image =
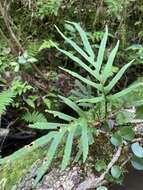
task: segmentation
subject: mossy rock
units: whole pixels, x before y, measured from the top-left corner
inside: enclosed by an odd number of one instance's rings
[[[5,162],[0,166],[0,179],[5,179],[6,181],[4,189],[8,190],[12,190],[12,189],[17,182],[25,175],[34,162],[40,159],[42,160],[46,154],[47,150],[46,152],[45,149],[37,149],[25,155],[20,158],[13,161],[10,161],[9,157],[7,157]]]

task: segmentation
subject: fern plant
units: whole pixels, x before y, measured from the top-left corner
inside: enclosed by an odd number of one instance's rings
[[[39,122],[47,122],[47,121],[44,115],[43,114],[38,112],[39,111],[35,111],[31,113],[29,112],[25,113],[22,118],[24,121],[30,124],[36,123]]]
[[[11,90],[6,90],[0,93],[0,115],[5,112],[7,106],[11,104],[9,103],[12,103],[14,95],[13,94]]]
[[[58,151],[58,147],[63,144],[63,157],[61,165],[61,169],[65,169],[71,160],[72,150],[73,146],[76,146],[76,160],[81,159],[81,157],[84,163],[87,159],[89,152],[89,146],[94,143],[96,143],[96,139],[93,137],[96,133],[96,129],[94,124],[96,120],[96,104],[104,104],[104,120],[106,120],[108,116],[108,105],[118,99],[123,97],[136,88],[143,85],[143,83],[139,83],[132,85],[125,89],[112,95],[112,90],[122,76],[128,68],[132,63],[132,61],[122,67],[115,76],[111,79],[111,76],[114,58],[115,58],[119,45],[119,40],[115,47],[111,52],[109,56],[108,60],[106,64],[104,64],[104,54],[106,47],[108,36],[108,29],[106,26],[106,30],[100,45],[98,54],[96,59],[94,52],[86,35],[86,34],[79,24],[72,22],[67,22],[70,24],[76,29],[80,36],[83,44],[83,48],[79,47],[74,41],[67,37],[56,27],[60,34],[64,39],[82,58],[81,59],[69,51],[64,50],[60,48],[55,44],[54,44],[57,49],[61,52],[67,56],[81,67],[86,70],[90,78],[86,78],[75,72],[64,68],[60,68],[82,82],[84,84],[93,88],[96,92],[97,96],[92,98],[84,98],[80,99],[76,102],[74,102],[69,99],[62,96],[58,96],[61,100],[77,113],[77,118],[57,111],[48,111],[56,117],[59,117],[63,122],[59,123],[41,122],[37,122],[29,126],[32,128],[39,129],[51,129],[55,130],[48,133],[48,134],[35,141],[29,151],[31,151],[38,147],[49,145],[47,154],[47,158],[42,165],[37,171],[36,179],[34,184],[36,185],[41,178],[48,169],[50,165]],[[16,159],[20,156],[26,153],[28,151],[25,147],[14,154],[11,159]],[[82,103],[89,103],[93,105],[92,109],[85,110],[79,105]]]
[[[107,116],[107,108],[108,104],[115,100],[124,96],[142,84],[142,83],[135,84],[117,93],[113,94],[110,92],[131,64],[132,64],[133,60],[121,68],[118,73],[114,76],[112,80],[108,80],[110,77],[112,72],[113,62],[117,52],[119,45],[119,40],[115,47],[111,52],[108,59],[107,63],[103,64],[105,50],[108,37],[108,29],[106,26],[106,31],[104,35],[100,45],[98,54],[96,59],[93,51],[86,34],[79,24],[72,22],[67,22],[70,24],[78,31],[82,41],[84,48],[79,47],[74,41],[66,37],[56,26],[56,28],[60,34],[69,45],[78,53],[79,53],[86,62],[85,63],[79,58],[73,54],[60,48],[55,44],[55,47],[61,52],[67,56],[84,69],[86,70],[93,80],[88,79],[73,71],[61,67],[61,69],[87,85],[91,86],[92,88],[96,89],[98,96],[93,98],[80,99],[77,103],[73,102],[67,98],[60,96],[59,97],[78,114],[79,118],[75,118],[65,114],[55,111],[48,111],[61,119],[62,119],[70,123],[66,124],[48,123],[46,124],[35,124],[30,127],[43,129],[47,129],[50,127],[60,128],[55,134],[54,132],[51,142],[47,155],[47,161],[43,163],[41,167],[37,172],[37,176],[35,180],[35,184],[38,182],[49,167],[52,161],[60,143],[66,142],[64,150],[62,163],[61,168],[64,170],[69,163],[71,158],[71,153],[74,139],[77,139],[78,154],[83,156],[83,162],[85,162],[88,156],[89,152],[89,145],[94,143],[93,133],[97,131],[93,128],[92,121],[96,118],[91,118],[91,115],[80,108],[78,104],[81,103],[89,103],[96,104],[100,102],[104,102],[105,108],[105,119]]]

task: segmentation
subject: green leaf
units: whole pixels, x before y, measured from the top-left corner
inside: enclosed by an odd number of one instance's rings
[[[41,148],[48,144],[51,140],[56,134],[58,132],[51,132],[39,138],[30,144],[30,146],[28,145],[22,148],[15,152],[11,155],[4,158],[5,159],[0,160],[0,164],[4,164],[5,162],[11,160],[9,161],[14,161],[19,159],[26,155],[27,154],[37,149],[37,148]]]
[[[143,172],[143,159],[135,157],[133,157],[131,161],[132,166],[136,169],[138,170],[142,170]]]
[[[104,186],[101,186],[96,189],[97,190],[108,190],[108,188]]]
[[[46,171],[48,170],[49,166],[51,163],[53,159],[59,144],[61,141],[65,133],[65,131],[60,131],[62,132],[57,132],[57,134],[55,134],[54,138],[50,146],[46,157],[47,157],[47,159],[37,171],[36,179],[34,181],[34,186],[37,185],[37,184],[40,180]]]
[[[124,127],[120,129],[120,135],[126,140],[130,141],[134,139],[135,135],[135,134],[131,126],[129,127]]]
[[[6,106],[9,106],[13,101],[14,95],[12,91],[10,90],[5,90],[1,92],[0,95],[0,115],[6,110]]]
[[[134,60],[132,60],[132,61],[122,67],[120,70],[111,81],[105,88],[105,91],[109,93],[120,79],[128,68],[129,68]]]
[[[95,167],[96,171],[101,172],[99,171],[105,170],[107,166],[104,160],[98,160],[95,165]]]
[[[88,130],[86,120],[83,119],[82,123],[81,121],[81,130],[82,130],[81,134],[82,132],[81,137],[82,148],[83,156],[83,162],[85,162],[87,158],[89,150],[88,134]]]
[[[84,77],[83,77],[75,72],[74,72],[70,70],[59,67],[59,68],[68,73],[74,77],[80,80],[86,84],[91,86],[97,89],[97,90],[101,91],[101,85],[91,81],[92,80],[89,80]]]
[[[113,134],[111,138],[111,142],[114,146],[118,146],[122,144],[123,140],[120,134],[116,133],[114,135]]]
[[[137,100],[139,101],[135,101],[129,104],[132,106],[139,107],[143,105],[143,100]]]
[[[63,100],[63,102],[69,106],[70,107],[81,116],[84,116],[85,114],[83,110],[81,109],[80,108],[80,107],[69,99],[62,96],[58,96]]]
[[[94,71],[82,61],[77,57],[75,56],[71,53],[67,51],[61,49],[56,45],[53,46],[57,47],[55,48],[67,56],[72,60],[77,63],[83,68],[90,74],[95,78],[98,80],[100,80],[100,76],[98,72],[95,70]]]
[[[129,122],[135,118],[135,113],[133,112],[131,112],[127,110],[122,110],[117,114],[116,119],[117,124],[121,125],[129,123]]]
[[[105,83],[109,76],[110,77],[111,76],[113,63],[114,60],[117,52],[118,50],[119,45],[119,41],[118,41],[115,47],[110,54],[106,65],[105,65],[104,69],[102,73],[102,79],[104,82]]]
[[[86,51],[92,59],[93,61],[95,57],[95,56],[90,44],[87,37],[86,32],[83,32],[85,31],[81,28],[80,24],[73,22],[71,22],[67,21],[67,23],[74,25],[77,30],[78,31],[83,43],[84,47]]]
[[[76,131],[77,128],[75,126],[71,126],[71,128],[68,135],[66,142],[65,151],[64,149],[64,154],[62,162],[62,166],[61,167],[63,171],[69,163],[70,159],[71,153],[73,142],[74,135]]]
[[[126,95],[131,92],[135,89],[143,85],[143,83],[138,83],[133,85],[132,85],[129,87],[115,94],[108,97],[109,100],[113,100],[121,97]]]
[[[27,113],[23,115],[22,119],[26,121],[26,122],[31,124],[39,122],[45,122],[46,124],[47,120],[43,114],[36,111],[31,112],[33,113],[27,112]]]
[[[93,104],[103,101],[105,99],[102,97],[94,97],[96,98],[91,98],[87,99],[89,98],[85,99],[81,99],[76,102],[80,103],[93,103]]]
[[[134,142],[131,146],[131,148],[133,152],[135,155],[136,156],[140,158],[143,158],[143,149],[137,141],[135,144]]]
[[[63,126],[61,125],[65,126],[65,124],[57,123],[43,122],[37,122],[31,125],[29,125],[30,128],[41,129],[41,130],[44,129],[44,130],[47,129],[45,130],[50,129],[58,129],[56,128]]]
[[[113,178],[118,179],[120,177],[122,172],[119,166],[115,165],[111,168],[111,173],[113,177]]]
[[[71,121],[75,119],[74,117],[68,115],[58,111],[56,111],[47,110],[45,111],[54,115],[54,117],[59,117],[59,118],[64,120],[67,121]]]
[[[75,42],[68,38],[59,30],[57,26],[55,26],[60,35],[64,38],[66,42],[70,44],[75,50],[89,62],[91,63],[91,60],[90,57],[85,53],[86,52],[82,50]]]
[[[35,109],[35,105],[34,101],[30,99],[26,99],[26,103],[31,107]]]
[[[106,30],[100,45],[98,54],[97,59],[97,61],[95,66],[97,70],[98,74],[101,68],[104,56],[104,54],[106,46],[108,35],[108,29],[106,25]]]

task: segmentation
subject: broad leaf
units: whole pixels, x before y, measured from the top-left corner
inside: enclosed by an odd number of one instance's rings
[[[132,166],[136,169],[139,170],[143,171],[143,159],[135,157],[133,157],[131,161]]]
[[[136,143],[132,144],[131,149],[132,147],[132,150],[135,155],[136,156],[140,158],[143,158],[143,149],[137,141]]]
[[[114,146],[118,146],[122,144],[123,140],[120,134],[116,133],[114,135],[113,134],[111,138],[111,142]]]
[[[96,189],[97,190],[108,190],[108,188],[104,186],[101,186]]]
[[[116,165],[114,165],[111,169],[111,173],[113,177],[113,178],[118,179],[121,175],[122,172],[121,171],[120,167]]]
[[[126,140],[130,141],[134,139],[135,135],[135,134],[131,126],[129,127],[124,127],[120,129],[120,135]]]
[[[98,160],[95,165],[95,167],[96,171],[101,172],[99,171],[105,170],[107,166],[104,160]]]

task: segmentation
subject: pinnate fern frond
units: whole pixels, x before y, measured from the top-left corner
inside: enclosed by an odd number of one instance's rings
[[[13,100],[14,95],[11,90],[6,90],[0,93],[0,115],[4,112],[5,112],[7,106],[11,104]]]
[[[39,122],[47,122],[47,120],[45,116],[41,113],[37,112],[39,111],[35,111],[31,113],[29,112],[27,112],[27,113],[23,115],[22,119],[26,121],[27,123],[31,124]]]

